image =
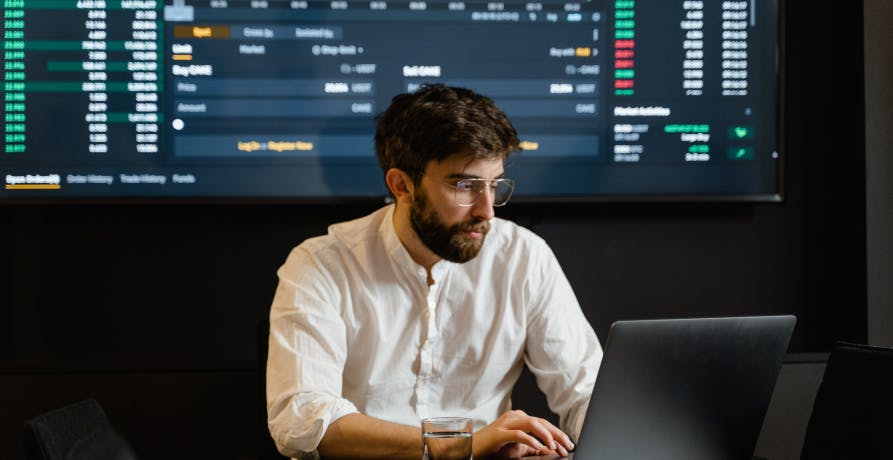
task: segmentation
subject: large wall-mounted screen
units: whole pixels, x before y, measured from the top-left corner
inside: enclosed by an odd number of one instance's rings
[[[594,0],[590,1],[330,0],[3,0],[4,131],[0,163],[0,202],[111,199],[320,199],[381,198],[387,195],[373,150],[374,120],[395,95],[431,81],[469,87],[493,98],[513,120],[524,148],[509,162],[507,175],[515,178],[517,200],[718,199],[765,201],[781,199],[779,137],[779,14],[777,0]]]

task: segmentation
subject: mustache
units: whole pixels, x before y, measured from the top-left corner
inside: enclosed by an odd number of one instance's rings
[[[489,231],[490,227],[490,221],[477,221],[458,226],[460,231],[479,232],[485,234]]]

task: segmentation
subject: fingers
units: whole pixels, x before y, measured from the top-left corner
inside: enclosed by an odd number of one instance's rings
[[[557,452],[546,449],[538,450],[540,449],[534,449],[525,444],[517,443],[508,443],[492,458],[503,459],[515,459],[532,456],[549,456],[558,455]]]
[[[506,428],[511,428],[523,433],[516,442],[522,442],[537,449],[548,449],[563,456],[567,456],[569,450],[573,450],[573,444],[570,439],[565,433],[545,419],[529,416],[521,411],[513,411],[505,418],[509,419]]]
[[[529,433],[541,440],[545,446],[552,450],[559,452],[562,455],[567,455],[568,451],[573,449],[573,444],[570,439],[565,433],[545,419],[532,417],[527,417],[530,429]]]
[[[573,449],[574,445],[567,434],[547,421],[543,420],[547,425],[546,427],[554,441],[555,445],[550,445],[551,449],[558,451],[563,456],[567,456],[569,451]]]
[[[567,456],[573,445],[568,436],[559,429],[545,419],[530,416],[522,411],[515,410],[504,413],[495,421],[475,434],[475,456],[484,456],[498,453],[505,454],[504,449],[508,448],[513,455],[498,455],[505,458],[513,458],[521,452],[537,455],[556,455]]]
[[[557,450],[564,456],[568,455],[568,451],[573,450],[574,445],[569,436],[558,428],[544,420],[548,425],[549,430],[557,444]]]
[[[555,450],[557,446],[552,431],[550,430],[551,424],[543,419],[532,418],[527,422],[528,426],[525,431],[540,442],[544,447]]]
[[[513,433],[514,437],[513,442],[527,445],[537,451],[541,451],[545,449],[552,449],[548,440],[544,442],[539,438],[521,430],[514,430]]]

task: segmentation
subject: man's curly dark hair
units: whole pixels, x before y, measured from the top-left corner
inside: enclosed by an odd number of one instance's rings
[[[502,110],[489,98],[468,89],[437,84],[426,84],[416,91],[395,96],[386,111],[379,115],[375,137],[375,146],[379,164],[385,173],[392,168],[397,168],[408,173],[415,183],[419,181],[426,166],[430,160],[442,161],[455,153],[467,155],[469,160],[499,158],[505,161],[511,153],[520,149],[517,132]]]

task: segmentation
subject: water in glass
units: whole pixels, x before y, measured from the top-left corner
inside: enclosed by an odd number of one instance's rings
[[[472,457],[472,437],[471,433],[465,432],[437,432],[423,434],[423,460],[470,460]]]

